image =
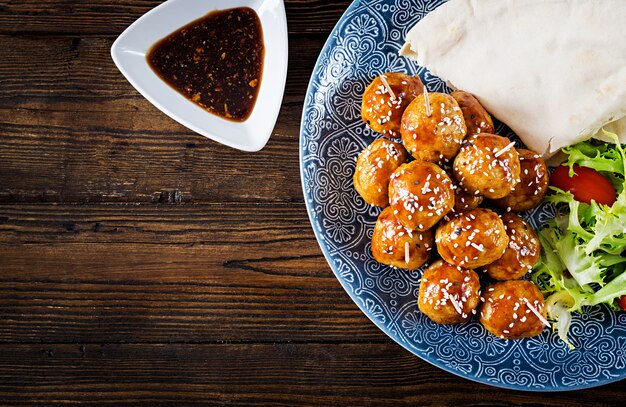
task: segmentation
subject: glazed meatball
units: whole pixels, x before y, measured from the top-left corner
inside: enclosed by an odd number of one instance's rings
[[[448,221],[444,222],[437,228],[435,241],[439,253],[443,259],[453,265],[470,268],[474,268],[486,265],[495,261],[501,257],[507,248],[509,241],[503,222],[499,215],[488,209],[478,208],[473,210],[460,213]]]
[[[457,186],[454,191],[455,191],[455,199],[454,212],[460,212],[475,209],[483,202],[483,196],[468,192],[461,187]]]
[[[355,172],[353,177],[354,187],[361,197],[369,204],[381,207],[385,207],[389,205],[388,191],[390,176],[399,166],[408,161],[409,156],[404,147],[399,143],[384,139],[377,139],[372,143],[358,156]]]
[[[454,205],[454,193],[452,189],[452,182],[446,173],[434,163],[417,160],[400,166],[392,175],[389,186],[389,199],[394,214],[405,227],[413,230],[424,231],[429,229],[433,226],[444,216],[451,211]]]
[[[475,311],[480,301],[480,282],[476,273],[472,270],[451,265],[443,261],[439,260],[424,270],[419,289],[418,298],[418,309],[435,322],[441,324],[452,324],[461,323],[468,320]]]
[[[520,162],[518,154],[511,141],[504,137],[486,133],[473,136],[465,141],[454,161],[453,168],[454,175],[462,187],[468,191],[479,194],[491,199],[498,199],[510,194],[519,181],[520,173]]]
[[[495,131],[494,125],[491,117],[487,111],[483,107],[474,96],[469,93],[462,91],[456,91],[451,93],[451,95],[457,102],[462,111],[467,130],[467,136],[483,133],[494,133]]]
[[[484,268],[490,277],[497,280],[511,280],[520,278],[529,273],[539,258],[541,248],[539,240],[537,236],[530,226],[520,216],[510,213],[506,213],[502,218],[509,241],[509,244],[502,257]]]
[[[368,85],[363,94],[361,112],[363,121],[367,123],[371,129],[389,138],[400,138],[400,125],[403,113],[406,108],[413,99],[422,93],[423,89],[422,81],[416,76],[410,76],[403,73],[386,73],[376,78]],[[388,86],[384,85],[386,80]]]
[[[480,321],[485,328],[494,335],[503,339],[517,339],[537,336],[542,332],[546,322],[546,312],[544,299],[542,294],[534,283],[524,280],[514,280],[510,281],[499,282],[488,287],[484,292],[483,297],[484,301],[480,309]]]
[[[406,228],[400,224],[394,215],[392,207],[388,207],[383,210],[379,216],[373,232],[372,241],[372,252],[373,256],[378,262],[395,267],[412,270],[416,270],[426,262],[430,256],[430,252],[434,246],[433,235],[432,231],[417,232]]]
[[[427,94],[430,108],[430,117],[426,110],[424,94],[416,97],[406,109],[402,118],[401,129],[402,140],[405,147],[413,157],[426,161],[439,162],[452,159],[457,153],[466,134],[466,128],[461,110],[454,98],[446,94],[433,92]]]
[[[544,160],[540,155],[532,151],[524,149],[517,149],[520,161],[520,182],[516,185],[511,193],[503,198],[493,201],[496,205],[509,211],[524,211],[532,209],[538,206],[542,201],[548,190],[549,184],[549,174]]]

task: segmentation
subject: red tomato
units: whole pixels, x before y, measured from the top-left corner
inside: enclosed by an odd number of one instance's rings
[[[611,206],[616,200],[616,193],[615,189],[608,179],[597,171],[591,168],[574,165],[573,168],[576,174],[572,177],[569,176],[569,167],[565,166],[560,166],[555,170],[551,176],[551,185],[561,189],[572,193],[577,201],[588,203],[594,200],[599,204],[603,204]]]
[[[623,309],[621,310],[626,310],[626,295],[624,295],[617,299],[617,304]]]

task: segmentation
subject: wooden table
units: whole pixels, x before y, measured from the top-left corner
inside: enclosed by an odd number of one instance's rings
[[[0,0],[0,361],[0,399],[3,404],[71,404],[79,401],[102,405],[167,404],[310,404],[314,405],[437,404],[577,404],[585,406],[624,402],[626,381],[578,392],[541,394],[506,391],[471,382],[444,372],[413,356],[380,332],[348,298],[323,258],[309,224],[301,192],[298,165],[299,120],[309,76],[328,33],[348,5],[349,1],[287,0],[290,41],[289,75],[281,113],[269,144],[259,154],[242,153],[203,138],[172,121],[139,95],[115,68],[108,51],[115,38],[138,17],[161,2],[157,0],[60,0],[26,1]]]

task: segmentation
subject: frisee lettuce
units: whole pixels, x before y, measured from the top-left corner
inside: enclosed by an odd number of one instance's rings
[[[602,144],[592,141],[587,141],[561,149],[569,157],[564,165],[570,166],[570,176],[574,173],[574,164],[595,169],[607,177],[614,186],[618,195],[613,206],[598,204],[594,201],[589,204],[577,201],[570,192],[551,187],[553,193],[545,199],[558,207],[555,219],[549,221],[537,232],[543,249],[541,256],[534,268],[532,278],[545,294],[548,317],[553,321],[553,327],[563,341],[573,348],[568,336],[572,313],[581,311],[582,307],[606,304],[617,310],[616,299],[626,294],[626,152],[619,142],[617,135],[604,131],[606,136],[614,140],[615,144]]]

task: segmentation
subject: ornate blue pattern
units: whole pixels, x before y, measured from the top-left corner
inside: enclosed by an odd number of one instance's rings
[[[348,9],[331,34],[315,66],[304,104],[300,142],[300,160],[303,190],[311,222],[321,248],[329,264],[346,291],[366,315],[382,330],[405,348],[436,366],[469,379],[506,388],[543,391],[579,389],[618,380],[626,376],[626,315],[602,307],[590,309],[574,318],[571,334],[578,349],[571,351],[547,329],[539,337],[518,341],[505,341],[492,336],[476,321],[454,326],[437,325],[418,311],[416,301],[421,271],[398,270],[377,263],[371,256],[370,241],[374,225],[380,209],[369,206],[357,195],[352,185],[356,155],[377,136],[360,121],[360,99],[365,86],[374,77],[387,71],[400,71],[418,74],[431,91],[447,91],[443,81],[398,54],[407,32],[416,22],[443,2],[423,0],[357,0]],[[553,215],[552,209],[544,205],[526,216],[531,225],[536,228]],[[497,133],[513,136],[505,126],[499,125]]]

